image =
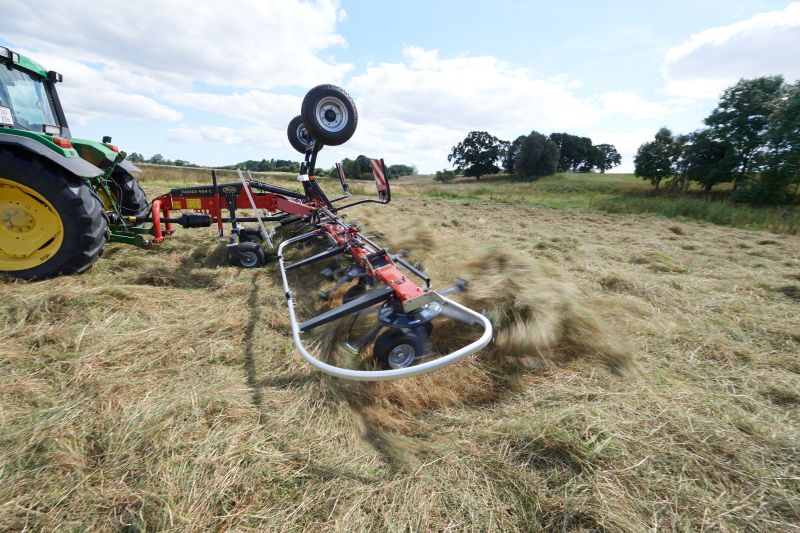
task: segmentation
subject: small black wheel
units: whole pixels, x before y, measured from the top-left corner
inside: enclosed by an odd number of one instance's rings
[[[425,349],[425,343],[421,336],[414,333],[410,333],[399,330],[390,330],[380,335],[376,340],[373,349],[373,357],[377,365],[384,369],[394,369],[405,368],[413,365],[416,359],[424,353]]]
[[[262,236],[261,238],[260,228],[239,228],[238,233],[238,239],[240,243],[258,243],[262,242]]]
[[[241,242],[237,245],[238,251],[238,255],[234,254],[230,256],[232,265],[244,268],[256,268],[264,265],[266,261],[264,251],[258,243],[250,242]]]
[[[342,89],[333,85],[320,85],[313,88],[306,94],[301,107],[301,118],[310,135],[325,145],[337,146],[342,144],[351,138],[357,128],[358,116],[355,105],[351,97]]]
[[[140,216],[149,214],[147,198],[143,190],[137,180],[127,171],[120,167],[116,167],[112,173],[109,185],[110,191],[117,201],[120,208],[120,213],[124,216]]]
[[[314,138],[310,135],[303,122],[302,116],[298,115],[291,120],[287,129],[287,135],[292,147],[299,152],[304,154],[309,144],[314,143]],[[318,147],[321,149],[322,145]]]

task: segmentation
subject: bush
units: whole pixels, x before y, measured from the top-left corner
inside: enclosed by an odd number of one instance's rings
[[[455,172],[451,170],[444,169],[440,171],[437,171],[434,177],[434,180],[444,183],[450,182],[454,180],[456,176]]]

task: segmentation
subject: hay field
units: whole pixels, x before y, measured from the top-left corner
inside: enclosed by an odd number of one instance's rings
[[[280,280],[273,263],[259,272],[226,267],[223,246],[206,230],[182,230],[164,245],[149,252],[114,244],[87,274],[34,283],[0,280],[0,530],[177,531],[462,531],[592,531],[707,530],[791,531],[800,529],[800,237],[639,216],[556,209],[475,198],[420,198],[399,186],[397,199],[387,207],[367,206],[350,215],[365,226],[384,231],[393,248],[410,247],[441,288],[468,276],[472,289],[461,299],[487,311],[498,325],[497,343],[480,355],[434,375],[395,383],[367,384],[341,382],[315,373],[293,350]],[[161,192],[164,182],[144,180],[148,193]]]

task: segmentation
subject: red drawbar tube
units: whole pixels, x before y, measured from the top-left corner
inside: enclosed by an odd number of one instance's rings
[[[162,232],[160,216],[161,206],[161,199],[157,199],[153,201],[151,209],[153,226],[152,230],[154,238],[153,237],[153,242],[157,244],[163,242],[164,238]]]
[[[152,204],[151,211],[152,220],[153,224],[152,233],[154,237],[153,242],[157,244],[164,242],[164,234],[169,235],[173,234],[174,230],[171,222],[165,222],[166,230],[162,232],[161,221],[161,215],[168,219],[170,218],[170,213],[169,208],[171,202],[167,201],[162,204],[162,199],[155,199]]]

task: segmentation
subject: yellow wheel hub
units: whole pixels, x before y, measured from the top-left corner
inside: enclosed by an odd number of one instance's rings
[[[0,271],[15,271],[29,269],[43,264],[59,250],[63,241],[64,230],[61,217],[50,202],[39,193],[32,189],[11,180],[0,178]]]

